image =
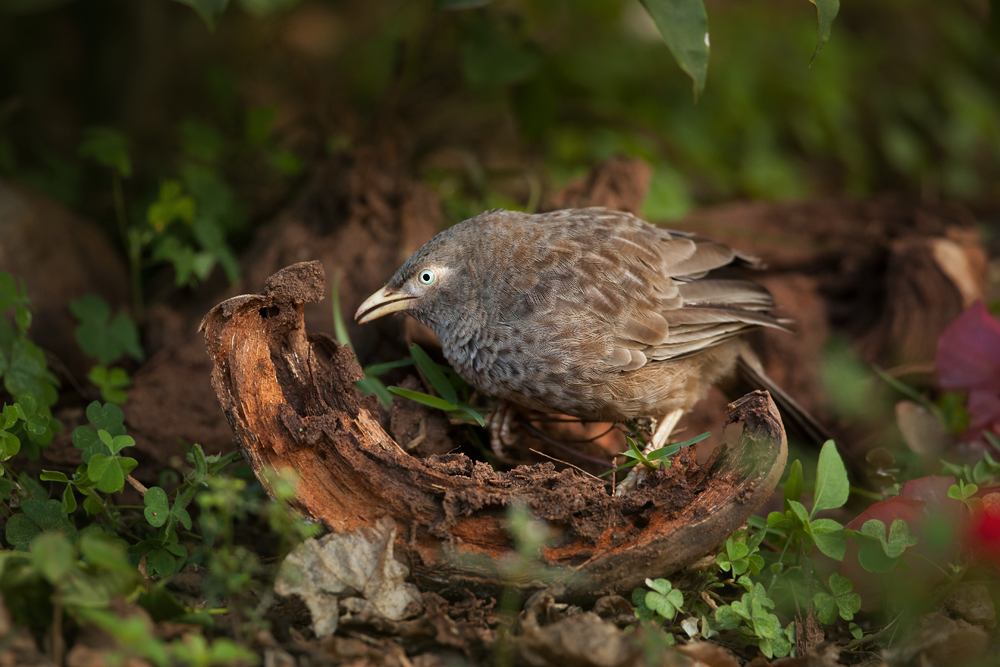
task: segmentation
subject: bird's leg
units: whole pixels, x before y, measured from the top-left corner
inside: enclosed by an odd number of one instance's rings
[[[486,420],[489,428],[491,448],[498,458],[506,459],[505,449],[514,445],[519,440],[512,423],[517,413],[516,405],[501,399],[487,416]]]
[[[666,445],[673,430],[685,412],[681,409],[677,409],[664,416],[658,424],[650,442],[643,451],[644,456],[654,451],[662,448]],[[626,495],[642,481],[650,470],[644,465],[640,463],[632,468],[626,477],[615,489],[615,497],[622,497]]]

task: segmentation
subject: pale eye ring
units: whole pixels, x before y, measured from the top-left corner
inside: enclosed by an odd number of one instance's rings
[[[435,281],[436,277],[434,271],[427,269],[425,269],[420,271],[418,275],[418,279],[421,284],[426,286],[430,285]]]

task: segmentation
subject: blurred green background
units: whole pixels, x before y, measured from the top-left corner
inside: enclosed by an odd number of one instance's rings
[[[616,152],[644,157],[655,169],[645,215],[654,220],[676,219],[692,207],[741,198],[780,199],[902,191],[921,199],[959,201],[991,219],[1000,208],[1000,32],[988,1],[894,0],[843,3],[826,47],[813,59],[817,38],[815,7],[805,0],[707,0],[712,55],[704,94],[695,103],[690,79],[680,70],[639,0],[507,0],[444,3],[463,7],[446,11],[430,0],[243,0],[226,7],[222,0],[188,0],[204,13],[219,13],[214,32],[191,6],[168,0],[0,0],[0,175],[38,188],[114,230],[142,220],[152,260],[174,262],[180,283],[197,281],[220,263],[232,279],[237,268],[233,257],[255,224],[272,216],[318,163],[355,146],[391,142],[412,171],[438,188],[451,223],[491,206],[533,208],[544,194]],[[119,175],[121,193],[109,184],[108,168]]]

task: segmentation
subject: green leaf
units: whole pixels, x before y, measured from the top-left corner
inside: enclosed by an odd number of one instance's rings
[[[365,368],[364,371],[366,376],[378,376],[390,370],[401,367],[413,366],[415,362],[412,358],[405,358],[395,361],[372,365]]]
[[[155,527],[160,527],[166,522],[170,514],[169,504],[166,492],[160,487],[150,487],[145,494],[143,499],[145,507],[144,511],[144,515],[149,524]]]
[[[706,10],[701,0],[640,0],[656,24],[665,42],[681,69],[689,75],[693,81],[695,100],[704,90],[708,66],[710,49]]]
[[[82,460],[87,465],[95,454],[104,454],[108,452],[107,448],[100,439],[97,432],[91,428],[86,426],[80,426],[73,430],[72,439],[74,446],[82,452]]]
[[[822,447],[819,458],[815,488],[813,509],[809,516],[810,520],[818,511],[837,508],[844,505],[848,499],[850,487],[846,469],[833,441],[829,439]]]
[[[40,481],[52,481],[65,483],[69,483],[69,478],[64,473],[57,471],[49,471],[43,470],[39,476]]]
[[[102,397],[106,402],[116,404],[124,404],[128,399],[128,393],[124,390],[132,384],[131,379],[125,371],[119,367],[108,368],[101,365],[95,365],[88,374],[88,379],[101,390]]]
[[[66,513],[68,515],[72,514],[77,508],[77,503],[72,485],[68,484],[64,489],[63,496],[63,506]]]
[[[340,345],[345,346],[351,346],[351,342],[347,330],[342,314],[339,293],[340,275],[334,277],[332,289],[332,310],[335,338]]]
[[[412,344],[409,348],[411,355],[434,389],[440,397],[452,404],[457,404],[458,398],[456,391],[449,381],[441,367],[435,362],[416,344]]]
[[[216,28],[217,22],[227,7],[229,0],[176,0],[176,1],[193,8],[207,25],[212,32]]]
[[[88,467],[88,477],[94,482],[97,489],[105,493],[119,492],[124,488],[125,476],[119,463],[120,459],[116,457],[111,457],[101,454],[95,454],[90,460]]]
[[[147,564],[157,575],[164,576],[173,575],[176,567],[176,558],[164,548],[158,548],[147,554]]]
[[[825,625],[833,625],[837,620],[838,616],[846,621],[851,621],[856,613],[860,610],[861,602],[860,596],[852,592],[853,584],[849,578],[833,573],[830,577],[829,582],[832,595],[822,591],[818,592],[814,595],[814,604],[817,610],[817,618]]]
[[[818,549],[825,555],[839,561],[843,560],[846,548],[846,535],[841,524],[833,520],[827,519],[817,519],[810,524],[810,533]]]
[[[7,521],[5,535],[6,539],[12,546],[24,550],[30,542],[36,538],[41,533],[41,529],[35,521],[23,514],[16,514]]]
[[[885,534],[887,529],[882,521],[872,519],[866,522],[863,526],[861,532],[853,531],[852,535],[859,544],[858,559],[859,563],[865,570],[875,573],[883,573],[892,569],[896,564],[898,559],[887,555],[886,549],[887,545]]]
[[[32,320],[32,315],[31,311],[28,307],[21,304],[18,304],[15,309],[15,322],[22,334],[27,332],[30,327]]]
[[[680,590],[673,589],[672,585],[667,579],[659,579],[655,580],[646,579],[646,583],[652,590],[645,593],[645,605],[668,620],[673,619],[677,612],[683,605],[683,595]]]
[[[445,411],[450,411],[458,409],[458,406],[447,401],[441,398],[395,386],[390,386],[387,391],[395,394],[433,408]]]
[[[132,168],[125,136],[115,130],[105,127],[89,127],[84,132],[84,138],[79,148],[79,155],[92,158],[101,165],[112,169],[118,173],[121,177],[126,178],[131,175]]]
[[[919,539],[910,536],[908,524],[902,519],[895,519],[892,523],[890,527],[888,540],[884,543],[886,554],[890,557],[897,557],[903,554],[908,547],[916,545]]]
[[[61,582],[73,565],[75,560],[75,550],[66,537],[59,533],[45,533],[32,540],[31,549],[31,559],[34,566],[46,580],[53,584]]]
[[[180,132],[184,153],[193,159],[209,164],[217,162],[226,149],[226,140],[217,128],[211,125],[192,118],[185,118],[180,125]]]
[[[166,180],[161,182],[158,200],[150,204],[147,210],[147,221],[154,230],[161,232],[175,221],[190,225],[194,219],[196,207],[195,201],[190,195],[186,195],[180,182],[175,180]]]
[[[796,501],[789,501],[789,506],[794,517],[798,519],[804,529],[808,530],[808,526],[810,525],[809,514],[804,505]]]
[[[97,358],[101,365],[106,366],[126,354],[139,361],[144,360],[144,352],[139,342],[138,330],[135,324],[127,314],[120,312],[112,320],[109,306],[101,298],[94,295],[85,295],[71,304],[71,310],[80,322],[76,330],[76,340],[85,353]]]
[[[19,438],[3,430],[0,434],[0,461],[7,460],[18,454],[21,448],[21,444]]]
[[[471,405],[464,403],[459,403],[457,410],[451,411],[448,413],[453,415],[456,413],[469,416],[481,427],[485,426],[485,420],[483,414]]]
[[[382,381],[376,377],[365,377],[355,383],[355,385],[362,394],[366,396],[374,393],[381,403],[386,407],[391,407],[392,399],[392,395]]]
[[[784,487],[783,496],[784,508],[787,512],[789,508],[789,501],[799,501],[801,497],[803,486],[803,468],[800,460],[796,459],[791,465],[789,469],[789,474]]]
[[[5,311],[19,302],[20,300],[15,279],[11,274],[5,271],[0,271],[0,312]]]
[[[817,55],[822,48],[830,39],[832,24],[839,11],[840,0],[809,0],[816,7],[817,17],[817,23],[818,42],[813,58]]]
[[[124,414],[118,406],[111,404],[105,404],[102,406],[100,402],[94,401],[88,405],[86,412],[89,422],[93,425],[95,429],[104,430],[113,436],[125,434],[124,424]]]
[[[721,606],[715,610],[715,618],[720,630],[731,630],[737,628],[743,621],[742,615],[733,608],[740,603],[736,602],[733,605]]]

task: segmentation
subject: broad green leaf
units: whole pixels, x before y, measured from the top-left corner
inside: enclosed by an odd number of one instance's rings
[[[23,514],[16,514],[7,521],[5,534],[6,540],[13,546],[25,549],[29,543],[41,534],[41,529],[35,521]]]
[[[854,531],[852,535],[859,544],[858,559],[859,563],[865,570],[875,573],[883,573],[892,569],[896,564],[898,559],[888,556],[886,552],[886,541],[885,537],[886,529],[884,523],[878,520],[869,520],[863,526],[861,532]]]
[[[105,493],[112,493],[121,491],[124,486],[125,476],[119,463],[118,457],[111,457],[101,454],[96,454],[91,459],[88,465],[88,477],[94,482],[97,489]]]
[[[838,508],[844,505],[848,499],[850,487],[846,469],[833,441],[829,439],[823,446],[820,453],[817,469],[813,509],[809,516],[811,518],[819,511]]]
[[[3,430],[0,434],[0,461],[7,460],[18,454],[21,448],[20,440],[14,435]]]
[[[104,430],[113,435],[122,435],[125,431],[123,426],[124,420],[124,414],[118,406],[111,404],[105,404],[102,406],[100,402],[95,401],[88,405],[86,412],[88,419],[95,429]]]
[[[80,426],[73,430],[72,439],[74,446],[82,452],[82,459],[85,464],[89,464],[93,456],[99,454],[106,454],[108,450],[99,437],[97,431],[87,426]]]
[[[645,600],[646,606],[653,610],[661,616],[669,620],[674,618],[677,612],[683,605],[683,595],[680,590],[673,589],[669,581],[661,579],[655,581],[662,584],[654,588],[650,583],[651,580],[647,579],[647,585],[650,585],[654,590],[648,591],[645,596]],[[666,582],[664,587],[661,582]]]
[[[681,69],[689,75],[693,81],[695,100],[701,94],[705,86],[709,59],[710,47],[706,10],[701,0],[640,0],[654,21],[665,42]]]
[[[36,569],[52,584],[57,584],[67,575],[75,560],[75,550],[66,537],[59,533],[52,532],[40,535],[32,541],[31,550],[32,555],[31,560]]]
[[[144,511],[144,515],[150,525],[155,527],[159,527],[166,523],[170,513],[169,503],[166,492],[160,487],[150,487],[145,494],[143,499],[145,507]]]
[[[801,497],[803,485],[803,468],[800,460],[796,459],[791,465],[789,469],[789,474],[784,487],[783,496],[784,508],[787,512],[789,508],[789,501],[799,501]]]
[[[438,393],[440,397],[452,404],[457,404],[458,400],[457,394],[454,388],[443,372],[442,367],[435,362],[417,344],[413,344],[409,347],[411,355],[434,389]]]
[[[12,275],[5,271],[0,271],[0,313],[8,309],[18,303],[19,299],[16,281]]]
[[[817,519],[810,524],[810,532],[817,547],[822,553],[829,557],[839,561],[843,559],[846,548],[846,535],[841,524],[833,520],[827,519]]]
[[[830,39],[832,24],[839,11],[840,0],[809,0],[816,7],[817,17],[817,24],[818,42],[813,58],[817,55],[822,48]]]
[[[175,557],[165,549],[158,548],[147,554],[147,564],[157,575],[164,576],[168,576],[174,574],[176,563]]]
[[[890,526],[888,540],[884,543],[886,554],[890,557],[899,557],[909,547],[917,544],[919,539],[910,536],[908,524],[902,519],[895,519]]]
[[[736,602],[732,605],[722,606],[715,610],[715,619],[721,630],[729,630],[737,628],[743,621],[742,615],[733,607],[741,603]]]

